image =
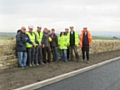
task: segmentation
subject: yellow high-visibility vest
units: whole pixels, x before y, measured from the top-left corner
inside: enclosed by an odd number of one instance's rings
[[[75,32],[75,45],[78,46],[79,44],[79,36],[77,32]],[[67,37],[69,40],[68,41],[68,45],[70,45],[70,31],[67,36]]]
[[[43,34],[43,32],[38,33],[38,31],[33,32],[35,33],[37,41],[40,43],[42,42]]]
[[[26,32],[26,33],[29,37],[31,42],[34,43],[35,43],[35,35],[32,31],[32,35],[30,32]],[[28,48],[32,48],[32,44],[26,43],[26,47]]]
[[[64,50],[62,49],[67,49],[67,37],[64,35],[60,36],[58,38],[59,49]]]

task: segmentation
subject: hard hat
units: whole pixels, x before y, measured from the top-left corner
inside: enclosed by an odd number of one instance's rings
[[[50,37],[48,38],[49,42],[52,42],[52,38]]]
[[[32,25],[30,25],[27,27],[33,29],[35,27]]]
[[[42,26],[41,25],[37,25],[38,28],[42,28]]]

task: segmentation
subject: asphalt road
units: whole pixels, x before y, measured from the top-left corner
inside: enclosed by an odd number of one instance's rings
[[[113,62],[102,66],[88,71],[77,75],[66,79],[50,85],[37,89],[35,90],[120,90],[120,60]]]

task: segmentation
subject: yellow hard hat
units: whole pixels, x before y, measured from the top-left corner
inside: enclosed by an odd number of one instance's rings
[[[52,42],[52,38],[50,37],[48,38],[49,42]]]

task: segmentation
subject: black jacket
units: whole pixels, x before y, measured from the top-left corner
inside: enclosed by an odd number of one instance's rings
[[[26,52],[26,45],[28,38],[29,37],[25,34],[24,34],[20,31],[18,31],[16,37],[16,51],[19,52]]]
[[[50,46],[53,46],[58,47],[58,38],[56,34],[53,35],[53,37],[52,37],[52,33],[50,36],[52,39],[52,43],[51,41]]]

